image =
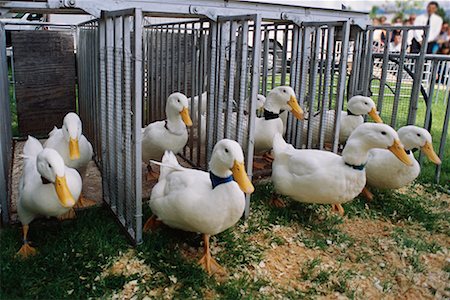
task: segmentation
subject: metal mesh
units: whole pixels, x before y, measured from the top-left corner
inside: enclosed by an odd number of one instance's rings
[[[353,94],[358,93],[371,96],[377,103],[377,107],[383,120],[396,129],[409,124],[414,124],[430,130],[432,119],[432,102],[442,101],[447,104],[442,130],[437,134],[432,131],[434,141],[439,141],[439,157],[444,158],[450,113],[449,99],[450,81],[450,58],[445,55],[434,55],[426,54],[427,43],[423,43],[419,53],[415,54],[410,53],[408,45],[412,37],[412,31],[422,32],[423,40],[427,42],[428,30],[428,26],[369,26],[367,31],[360,33],[356,40],[359,49],[355,48],[353,65],[357,67],[353,69],[351,80],[351,90]],[[391,39],[394,34],[400,36],[401,44],[399,49],[392,49]],[[383,31],[385,38],[385,42],[381,43],[375,40],[374,36],[377,31]],[[440,182],[441,165],[436,166],[435,181]],[[419,161],[422,162],[422,154]]]
[[[174,92],[181,92],[196,101],[196,105],[191,105],[190,110],[191,117],[194,122],[194,126],[188,129],[190,138],[187,146],[183,152],[183,156],[193,165],[205,168],[207,163],[205,153],[205,140],[201,141],[200,137],[205,130],[205,112],[200,109],[207,101],[206,90],[206,82],[208,67],[208,55],[209,21],[201,20],[195,21],[144,26],[144,33],[144,81],[145,85],[144,92],[144,105],[143,123],[148,124],[165,118],[165,103],[168,96]]]
[[[98,80],[99,66],[98,31],[98,21],[94,21],[84,24],[78,27],[77,59],[78,83],[78,105],[80,118],[83,122],[83,132],[91,142],[93,146],[97,162],[101,162],[100,131],[100,104],[98,100],[99,86]]]
[[[338,47],[344,52],[349,51],[349,22],[328,23],[318,22],[304,22],[300,25],[284,22],[282,23],[263,23],[261,33],[262,37],[261,42],[262,53],[261,66],[260,93],[265,95],[276,86],[285,85],[290,85],[296,92],[300,103],[309,113],[305,121],[299,121],[289,114],[287,122],[286,140],[298,148],[316,148],[323,149],[327,146],[334,151],[337,151],[338,143],[339,119],[345,91],[345,76],[347,69],[347,55],[339,55]],[[330,116],[329,110],[334,110],[334,115]]]
[[[408,54],[408,42],[414,30],[423,32],[424,40],[427,41],[428,30],[426,26],[422,27],[414,26],[369,26],[364,37],[364,50],[362,56],[361,80],[359,82],[359,89],[363,94],[371,96],[377,102],[377,107],[383,120],[387,123],[396,128],[409,124],[414,124],[417,116],[418,105],[426,45],[425,42],[419,54]],[[392,49],[393,45],[391,41],[394,35],[399,35],[401,38],[401,44],[399,49]],[[381,30],[385,37],[384,42],[378,42],[373,36]]]
[[[136,8],[122,11],[104,13],[101,19],[82,24],[79,28],[78,40],[80,46],[78,52],[80,87],[80,114],[87,127],[87,135],[94,144],[96,159],[101,166],[103,197],[134,243],[140,243],[142,239],[142,193],[141,154],[142,78],[142,12]]]
[[[0,22],[0,192],[0,205],[1,219],[3,224],[7,224],[9,221],[9,202],[11,190],[10,189],[10,169],[12,157],[12,135],[9,97],[8,74],[8,68],[6,52],[6,38],[4,24]]]
[[[259,43],[254,42],[260,40],[259,34],[249,35],[250,27],[259,27],[260,21],[256,16],[218,17],[217,22],[206,20],[198,20],[183,22],[144,26],[144,51],[145,55],[144,74],[144,111],[143,122],[147,124],[165,118],[165,103],[168,96],[177,90],[190,98],[190,112],[194,125],[189,128],[189,140],[181,156],[193,166],[206,170],[212,150],[217,141],[226,138],[236,140],[243,148],[247,162],[247,173],[252,176],[254,118],[256,114],[255,104],[259,74],[259,65],[254,62],[259,61],[260,53]],[[250,44],[258,46],[250,50]],[[248,200],[246,213],[248,214]]]

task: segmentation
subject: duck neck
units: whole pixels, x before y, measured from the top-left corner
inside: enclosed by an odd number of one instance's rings
[[[232,173],[229,168],[223,165],[223,163],[222,163],[213,157],[212,158],[210,162],[210,172],[216,176],[222,178],[226,178],[232,175]]]
[[[279,114],[282,108],[280,104],[276,101],[275,102],[274,96],[270,93],[269,93],[264,104],[264,109],[275,114]]]
[[[171,133],[176,134],[182,134],[186,131],[186,127],[181,117],[180,113],[174,110],[167,110],[166,113],[167,118],[166,123],[166,127]]]
[[[400,140],[404,147],[406,151],[410,151],[417,148],[420,148],[416,146],[418,145],[414,145],[416,144],[411,142],[407,139],[405,138],[402,139],[402,136],[400,136]]]
[[[345,163],[349,165],[356,166],[360,166],[365,165],[368,159],[368,155],[370,148],[368,146],[361,142],[357,139],[349,139],[347,142],[345,147],[342,153],[342,157]]]

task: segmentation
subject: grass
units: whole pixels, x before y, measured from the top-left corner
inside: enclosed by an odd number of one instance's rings
[[[325,253],[339,250],[335,260],[338,264],[346,263],[348,251],[357,253],[356,264],[371,261],[373,255],[357,248],[365,246],[341,230],[345,223],[345,219],[330,212],[329,206],[301,204],[287,199],[288,207],[280,209],[269,207],[266,202],[273,192],[272,184],[259,184],[252,198],[250,219],[212,238],[211,243],[214,247],[216,260],[228,270],[229,276],[221,281],[209,276],[195,263],[201,256],[201,239],[199,235],[163,228],[154,233],[144,234],[144,243],[135,248],[135,256],[151,269],[150,277],[135,275],[112,274],[101,276],[117,258],[130,249],[120,230],[109,214],[102,207],[79,212],[77,220],[64,222],[39,220],[31,224],[30,239],[39,251],[38,255],[25,261],[14,257],[20,246],[20,231],[18,226],[1,229],[0,262],[0,299],[49,298],[64,299],[109,298],[123,290],[126,285],[135,282],[135,294],[141,298],[156,291],[178,299],[204,298],[208,295],[221,299],[260,299],[271,298],[272,293],[290,298],[304,297],[309,298],[319,295],[327,295],[331,290],[354,298],[356,293],[348,286],[357,274],[351,269],[326,267],[320,256],[306,260],[299,268],[299,282],[306,281],[312,285],[306,290],[301,290],[278,286],[267,279],[253,276],[250,270],[264,260],[270,247],[288,247],[287,240],[274,231],[274,227],[295,228],[293,239],[289,243],[303,243],[305,248]],[[437,199],[433,200],[387,192],[377,194],[368,211],[361,198],[344,205],[348,218],[377,219],[388,220],[394,224],[402,222],[407,226],[418,227],[430,234],[450,235],[448,205]],[[418,255],[422,253],[436,253],[444,247],[437,242],[422,240],[420,231],[415,235],[403,227],[394,229],[389,238],[397,244],[399,254],[404,249],[413,249],[415,254],[407,258],[407,262],[415,272],[425,272],[426,268]],[[388,281],[381,281],[384,289],[391,290],[392,284]],[[273,290],[268,294],[261,294],[265,289]],[[186,254],[190,248],[195,250],[194,254]],[[263,239],[263,243],[255,243],[254,239]],[[151,212],[146,208],[145,215]]]
[[[60,223],[54,220],[38,220],[31,224],[30,239],[38,249],[38,255],[25,261],[16,258],[15,254],[20,247],[20,228],[16,226],[1,228],[0,233],[0,299],[82,299],[93,298],[108,299],[124,291],[126,286],[135,281],[134,295],[139,299],[154,292],[155,298],[169,297],[179,299],[209,298],[226,299],[270,299],[275,297],[288,298],[311,298],[339,293],[350,298],[366,298],[352,287],[352,282],[361,275],[356,269],[360,264],[369,269],[363,275],[370,278],[377,267],[376,257],[384,258],[385,252],[379,249],[374,241],[368,240],[361,242],[351,232],[342,230],[348,220],[354,219],[371,221],[378,220],[397,225],[384,238],[394,245],[388,250],[400,257],[404,251],[412,252],[404,262],[414,273],[405,273],[411,277],[428,274],[428,266],[421,258],[422,254],[439,254],[449,246],[435,237],[450,237],[450,222],[449,203],[440,198],[434,185],[425,185],[424,194],[416,191],[420,186],[413,186],[405,192],[374,190],[375,198],[371,204],[360,198],[344,205],[347,216],[343,217],[330,213],[329,206],[298,203],[285,198],[289,206],[281,209],[269,207],[267,201],[273,193],[273,185],[260,183],[252,197],[250,218],[230,229],[212,238],[211,243],[215,248],[214,258],[227,269],[229,276],[219,280],[206,274],[196,263],[201,252],[189,253],[189,249],[201,249],[200,235],[186,233],[166,228],[144,235],[144,243],[135,248],[135,256],[151,269],[151,276],[114,274],[102,275],[118,258],[131,249],[118,226],[104,209],[96,208],[80,212],[77,220]],[[298,282],[308,282],[309,286],[305,289],[283,286],[265,277],[256,276],[254,271],[259,264],[266,259],[270,248],[289,247],[297,243],[301,244],[303,251],[313,251],[319,256],[303,260],[298,268]],[[439,134],[438,122],[443,122],[443,108],[438,104],[433,107],[433,138]],[[435,167],[426,161],[418,182],[425,183],[433,182]],[[395,278],[391,277],[380,281],[384,294],[395,291]],[[450,176],[448,161],[444,161],[441,184],[447,185]],[[321,257],[332,254],[337,267],[329,268]],[[274,228],[291,229],[292,239],[288,240]],[[419,106],[418,120],[423,119],[424,106]],[[450,274],[450,265],[446,263],[439,268]],[[352,255],[356,256],[351,268],[345,267]],[[13,113],[13,125],[17,131],[17,118]],[[396,274],[397,269],[390,269],[388,273]],[[150,212],[146,206],[145,216],[149,216]],[[435,148],[438,141],[434,138]]]
[[[33,243],[37,247],[39,254],[27,260],[16,259],[15,254],[20,247],[20,231],[18,227],[13,227],[1,230],[0,260],[1,268],[1,282],[0,299],[49,298],[60,299],[70,297],[78,298],[99,297],[108,293],[112,290],[122,287],[125,278],[109,278],[96,282],[94,280],[105,265],[121,251],[125,250],[128,246],[119,229],[104,209],[93,209],[79,213],[77,222],[62,222],[51,221],[45,222],[39,221],[31,224],[29,235]]]

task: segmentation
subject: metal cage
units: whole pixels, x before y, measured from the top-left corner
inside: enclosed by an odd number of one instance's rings
[[[273,23],[263,23],[261,31],[262,64],[260,93],[264,95],[273,88],[280,85],[291,85],[297,94],[300,104],[309,114],[305,121],[298,121],[289,114],[287,119],[286,140],[298,148],[313,148],[324,149],[326,144],[325,133],[327,127],[333,132],[329,147],[337,153],[339,142],[339,120],[344,101],[347,70],[347,55],[339,55],[339,53],[347,53],[349,48],[350,26],[350,21],[334,22],[302,22],[298,24],[294,22],[284,21]],[[332,119],[326,118],[325,113],[329,110],[334,110],[336,118]],[[320,122],[310,122],[313,116],[319,116]],[[336,52],[338,47],[341,52]]]
[[[12,162],[12,135],[9,92],[8,81],[8,67],[6,51],[6,37],[4,24],[0,22],[0,192],[0,204],[1,220],[3,224],[7,224],[10,219],[9,213],[11,189],[10,174],[10,170]]]
[[[102,179],[103,198],[126,231],[133,242],[139,244],[142,240],[142,180],[141,161],[142,67],[142,27],[143,21],[141,9],[128,9],[123,11],[104,12],[101,19],[81,24],[78,31],[78,38],[80,45],[78,52],[80,92],[79,96],[80,116],[87,125],[87,134],[94,146],[96,159],[100,167]]]

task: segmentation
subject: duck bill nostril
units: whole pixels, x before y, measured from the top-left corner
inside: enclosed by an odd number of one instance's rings
[[[74,204],[75,206],[75,200],[72,195],[67,185],[66,176],[60,177],[57,176],[55,182],[55,189],[59,200],[62,206],[68,208],[73,207]]]

